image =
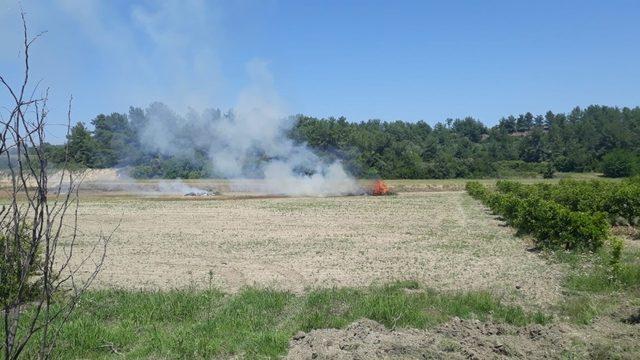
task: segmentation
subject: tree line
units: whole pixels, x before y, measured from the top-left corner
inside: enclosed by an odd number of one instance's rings
[[[543,115],[529,113],[501,118],[496,126],[488,127],[475,118],[451,119],[431,125],[423,121],[416,122],[371,120],[362,122],[350,122],[344,117],[317,118],[303,115],[296,116],[287,136],[298,143],[305,143],[326,161],[341,159],[348,172],[358,177],[373,178],[377,177],[410,179],[427,178],[472,178],[546,175],[551,177],[555,171],[568,172],[582,172],[601,171],[612,177],[630,176],[638,172],[640,163],[640,107],[624,108],[592,105],[584,109],[577,107],[568,113],[554,113],[550,111]],[[139,140],[142,127],[150,121],[143,109],[131,107],[128,114],[114,113],[108,115],[100,114],[91,121],[92,129],[80,121],[72,128],[67,140],[69,156],[76,165],[92,168],[104,168],[118,166],[130,166],[133,177],[194,178],[216,176],[215,169],[207,158],[207,149],[196,149],[187,156],[169,156],[145,148]],[[64,160],[65,146],[50,145],[47,152],[52,163]],[[186,135],[181,141],[188,143],[190,138]]]

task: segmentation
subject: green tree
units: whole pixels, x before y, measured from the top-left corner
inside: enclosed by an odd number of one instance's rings
[[[100,114],[91,122],[94,127],[93,137],[96,147],[96,157],[94,160],[94,167],[112,167],[122,161],[126,161],[128,156],[132,153],[135,140],[134,133],[130,126],[126,115],[117,113],[113,113],[109,115]]]
[[[621,149],[616,150],[611,152],[604,156],[602,162],[601,166],[604,176],[615,178],[632,176],[637,173],[638,165],[638,160],[636,155],[629,151]]]
[[[544,134],[539,128],[535,128],[527,137],[526,136],[520,144],[520,157],[523,161],[530,162],[540,162],[544,160],[546,156],[545,144],[544,139]]]
[[[615,149],[630,151],[640,148],[640,108],[621,108],[593,105],[584,109],[575,108],[568,114],[548,112],[544,115],[535,115],[529,112],[502,118],[498,125],[488,128],[475,118],[449,119],[431,126],[422,120],[417,122],[369,120],[357,123],[347,121],[344,117],[322,119],[301,115],[292,119],[293,126],[286,135],[296,143],[308,145],[325,162],[340,159],[351,174],[364,177],[379,176],[391,178],[446,177],[476,177],[534,175],[542,172],[548,162],[552,162],[556,170],[568,172],[593,171],[601,167],[604,157]],[[166,105],[155,103],[144,109],[131,107],[128,114],[99,115],[91,122],[95,128],[92,136],[85,127],[74,129],[72,149],[72,159],[87,166],[100,167],[131,165],[141,167],[136,173],[141,176],[164,177],[183,177],[206,176],[211,174],[208,149],[194,147],[208,138],[208,123],[178,125],[168,139],[172,144],[188,150],[176,158],[167,156],[140,143],[146,127],[159,117],[168,116],[179,118]],[[259,167],[263,154],[256,153],[248,157],[242,166],[247,169]],[[218,110],[206,111],[207,121],[217,121],[222,118],[234,116],[230,113],[223,114]],[[59,146],[50,146],[47,151],[50,161],[62,158]],[[194,141],[194,134],[203,135]]]
[[[487,133],[487,129],[485,125],[471,117],[468,117],[463,120],[457,119],[453,121],[452,127],[452,131],[457,134],[466,138],[473,142],[481,142],[483,135]]]
[[[96,143],[92,137],[90,132],[82,122],[78,122],[71,130],[67,138],[68,144],[69,158],[71,162],[88,167],[93,167],[97,152],[97,148]]]

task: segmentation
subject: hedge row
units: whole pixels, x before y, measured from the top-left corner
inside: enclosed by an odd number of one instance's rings
[[[499,181],[495,187],[502,193],[510,193],[525,197],[536,195],[544,199],[554,201],[574,211],[593,213],[601,212],[606,213],[610,224],[638,225],[640,221],[640,181],[634,179],[621,182],[561,180],[558,184],[545,184],[525,185],[512,181]]]
[[[610,226],[605,213],[599,212],[594,213],[574,211],[557,202],[543,198],[534,192],[528,192],[524,185],[511,182],[502,182],[497,186],[499,191],[491,191],[478,182],[467,182],[466,189],[470,195],[480,200],[490,208],[495,213],[502,216],[510,225],[516,227],[519,232],[532,234],[538,246],[551,249],[586,250],[594,251],[601,247],[609,235]]]

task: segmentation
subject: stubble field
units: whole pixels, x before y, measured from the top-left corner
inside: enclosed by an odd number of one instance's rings
[[[530,246],[462,191],[417,192],[413,191],[385,197],[359,196],[316,198],[236,198],[148,197],[88,196],[83,199],[79,215],[79,251],[88,251],[94,237],[118,227],[109,245],[106,262],[94,286],[133,289],[215,288],[230,292],[249,286],[267,287],[299,293],[322,287],[364,286],[408,279],[415,280],[428,287],[446,290],[488,290],[518,303],[547,304],[555,302],[559,295],[560,272],[557,265],[548,264],[536,254],[527,250]]]
[[[101,271],[70,322],[65,327],[59,351],[60,358],[176,358],[188,353],[194,358],[377,358],[566,358],[605,357],[634,358],[639,352],[636,313],[638,306],[637,287],[610,281],[608,273],[589,254],[549,253],[537,251],[529,238],[521,236],[463,190],[463,180],[400,180],[387,182],[397,194],[388,196],[296,197],[269,196],[236,189],[227,180],[187,180],[183,185],[211,192],[205,196],[184,196],[180,186],[152,181],[123,181],[109,173],[88,176],[81,190],[74,264],[88,273],[95,267],[91,261],[81,264],[99,237],[113,232]],[[625,236],[625,262],[635,273],[640,254],[636,241]]]

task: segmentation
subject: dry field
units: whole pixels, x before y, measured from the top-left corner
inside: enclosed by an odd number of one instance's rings
[[[81,235],[78,239],[81,251],[87,251],[94,238],[119,226],[109,246],[106,263],[95,285],[101,287],[160,289],[192,287],[203,288],[211,286],[233,292],[245,286],[266,286],[302,292],[309,288],[343,286],[361,286],[401,279],[413,279],[436,289],[486,289],[517,303],[544,305],[554,303],[560,295],[561,270],[528,250],[527,242],[515,237],[513,231],[484,210],[480,204],[461,191],[416,191],[415,186],[409,191],[386,197],[359,196],[318,198],[245,198],[228,195],[198,198],[171,196],[109,196],[88,192],[82,201],[79,219]]]
[[[463,180],[400,180],[388,182],[396,196],[293,197],[272,196],[236,190],[227,180],[188,180],[185,185],[217,193],[211,196],[184,196],[184,188],[152,181],[129,181],[115,178],[113,172],[88,176],[82,190],[78,221],[79,227],[74,260],[78,266],[100,235],[114,231],[103,267],[92,287],[96,289],[156,290],[213,288],[224,291],[224,300],[201,303],[211,292],[167,292],[151,293],[91,291],[67,339],[83,338],[84,345],[78,346],[74,339],[64,346],[70,358],[89,358],[100,352],[105,343],[133,357],[166,358],[173,351],[200,351],[204,354],[240,354],[244,351],[270,351],[276,348],[280,357],[288,340],[289,358],[355,358],[385,357],[421,358],[426,354],[448,358],[576,358],[617,356],[621,358],[637,358],[638,325],[634,322],[638,306],[637,296],[614,291],[578,291],[567,284],[568,275],[576,271],[569,262],[557,261],[533,251],[529,239],[521,237],[463,191]],[[504,305],[516,305],[530,315],[541,310],[549,323],[502,323],[499,311],[506,311],[502,304],[495,308],[498,313],[481,307],[475,310],[490,317],[480,321],[474,312],[444,320],[433,327],[408,323],[396,329],[395,320],[382,324],[354,317],[352,325],[336,326],[331,320],[348,302],[320,302],[329,309],[323,313],[308,298],[321,293],[309,291],[317,288],[367,287],[373,284],[388,284],[397,280],[414,280],[420,285],[401,289],[402,302],[396,294],[384,293],[396,300],[379,308],[379,302],[350,304],[383,322],[387,313],[400,316],[409,308],[397,305],[430,287],[447,296],[481,290],[490,292]],[[158,306],[167,300],[166,322],[148,314],[134,331],[130,326],[130,315],[144,308],[156,314]],[[462,304],[446,297],[441,307],[425,304],[412,315],[426,313],[435,319]],[[182,304],[176,310],[193,309],[193,323],[178,323],[172,309],[175,300]],[[255,345],[266,330],[273,336],[285,334],[274,347]],[[198,334],[187,348],[163,348],[160,344],[181,342],[195,329]],[[288,298],[289,294],[259,293],[249,287],[283,289],[304,295]],[[226,314],[236,314],[238,304],[248,313],[246,324],[234,318],[221,320]],[[282,309],[265,300],[274,296],[289,299]],[[200,348],[198,344],[210,343],[219,340],[221,348]],[[104,306],[109,309],[98,317],[91,307]],[[308,320],[311,325],[307,333],[299,333]],[[230,332],[242,340],[225,341]],[[85,263],[85,271],[93,270],[93,264]],[[345,296],[338,289],[330,296]],[[266,320],[267,328],[255,328]],[[315,311],[324,316],[314,321]],[[212,305],[218,315],[210,315]]]

